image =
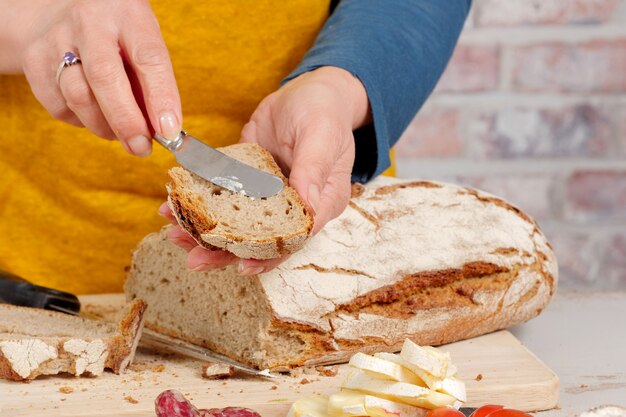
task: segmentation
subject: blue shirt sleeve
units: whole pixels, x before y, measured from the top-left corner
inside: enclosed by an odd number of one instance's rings
[[[347,70],[362,82],[367,92],[372,113],[373,124],[355,131],[356,158],[352,176],[354,182],[366,182],[390,166],[389,151],[433,90],[451,55],[471,5],[471,0],[342,0],[324,26],[312,47],[295,70],[282,83],[322,66],[335,66]]]

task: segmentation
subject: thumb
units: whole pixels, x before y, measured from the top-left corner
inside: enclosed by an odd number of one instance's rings
[[[296,141],[289,180],[290,184],[298,193],[313,211],[315,221],[313,233],[317,233],[326,223],[341,213],[347,204],[350,190],[350,174],[354,157],[353,141],[346,142],[351,146],[340,146],[341,141],[341,133],[337,130],[330,131],[324,128],[321,132],[319,128],[303,136]],[[347,193],[347,197],[342,195]]]
[[[320,209],[320,203],[325,184],[332,170],[334,158],[330,153],[327,145],[325,146],[323,141],[307,135],[298,140],[294,149],[293,159],[289,179],[290,185],[294,188],[316,215]]]

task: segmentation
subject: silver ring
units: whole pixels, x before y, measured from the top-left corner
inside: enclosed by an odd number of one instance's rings
[[[56,72],[56,81],[58,85],[60,78],[62,72],[64,68],[77,64],[81,63],[81,59],[74,53],[70,51],[65,53],[62,61],[59,66]]]

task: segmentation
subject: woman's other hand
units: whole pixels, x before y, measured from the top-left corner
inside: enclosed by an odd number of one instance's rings
[[[98,136],[109,139],[118,139],[129,153],[141,156],[147,156],[152,150],[151,138],[154,131],[168,138],[176,137],[181,128],[182,120],[180,100],[168,52],[148,0],[42,0],[24,1],[4,0],[16,27],[11,32],[20,31],[12,45],[13,56],[19,63],[15,69],[15,62],[8,63],[4,55],[0,67],[6,72],[24,72],[35,96],[53,117],[71,124],[87,128]],[[64,68],[57,83],[56,72],[67,51],[75,53],[83,63]]]
[[[270,151],[276,159],[289,181],[313,211],[315,220],[313,233],[318,233],[326,223],[341,214],[348,204],[351,192],[351,174],[355,156],[355,148],[353,130],[365,124],[370,116],[367,94],[361,82],[345,70],[334,67],[322,67],[316,70],[300,75],[264,99],[259,105],[242,131],[242,142],[256,142]],[[238,261],[240,274],[251,275],[268,271],[282,262],[285,258],[266,260],[240,259],[225,251],[210,251],[199,246],[186,232],[177,226],[170,231],[170,239],[189,252],[188,265],[191,269],[201,270],[224,266]],[[162,205],[160,213],[176,223],[167,206]]]

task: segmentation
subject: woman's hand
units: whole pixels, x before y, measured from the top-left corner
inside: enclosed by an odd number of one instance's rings
[[[77,126],[84,126],[97,135],[109,139],[118,139],[129,153],[144,156],[150,154],[152,131],[172,139],[180,132],[182,121],[180,100],[168,52],[148,0],[37,0],[25,1],[1,0],[2,8],[12,19],[1,32],[13,32],[11,48],[13,58],[8,63],[6,54],[1,56],[0,68],[7,72],[14,70],[15,61],[19,62],[35,96],[53,117]],[[56,83],[56,71],[67,51],[74,52],[83,63],[65,68]]]
[[[290,183],[314,212],[315,223],[312,233],[316,233],[329,221],[341,214],[347,205],[351,194],[351,173],[355,156],[353,130],[368,122],[369,112],[367,95],[361,82],[345,70],[335,67],[324,67],[301,75],[264,99],[259,105],[242,131],[242,142],[257,142],[271,152],[289,179]],[[189,251],[188,266],[193,269],[201,270],[219,267],[239,261],[239,271],[246,276],[268,271],[286,258],[267,260],[239,259],[225,251],[210,251],[201,247],[185,232],[178,226],[170,230],[170,239]],[[160,213],[175,222],[166,205],[162,205]]]

